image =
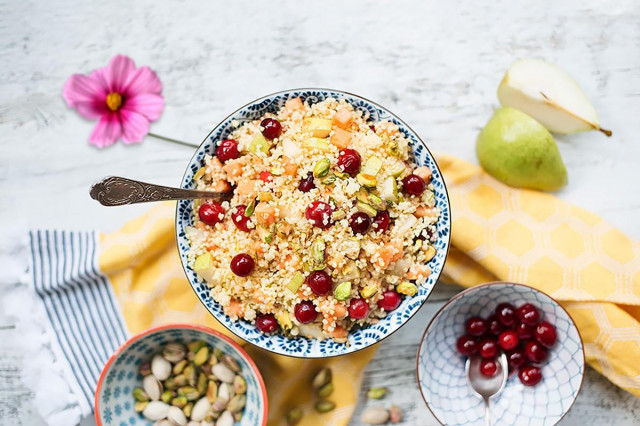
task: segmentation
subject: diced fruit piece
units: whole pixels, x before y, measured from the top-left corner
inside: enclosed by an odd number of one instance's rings
[[[426,185],[427,184],[431,181],[432,177],[432,173],[431,169],[425,166],[421,166],[421,167],[416,168],[413,173],[423,179]]]
[[[347,148],[349,146],[351,139],[351,133],[347,131],[340,128],[334,128],[333,133],[330,139],[330,142],[337,147],[341,149]]]
[[[364,319],[369,313],[369,306],[367,302],[363,299],[358,298],[356,299],[352,299],[349,305],[348,310],[349,317],[357,320]]]
[[[518,346],[519,340],[517,333],[513,330],[506,330],[499,335],[498,342],[500,346],[504,351],[513,349]]]
[[[498,365],[495,359],[483,359],[480,363],[479,368],[482,375],[486,377],[492,377],[496,374],[498,369]]]
[[[295,158],[295,155],[290,157],[286,155],[282,157],[282,166],[284,170],[284,174],[290,176],[295,176],[297,172],[298,168],[298,166],[291,158]]]
[[[301,285],[302,285],[304,281],[304,277],[300,272],[296,272],[292,278],[287,285],[287,287],[292,293],[296,293]]]
[[[321,296],[329,294],[331,291],[333,286],[333,282],[330,276],[326,272],[322,271],[312,271],[306,280],[306,283],[316,295]]]
[[[313,117],[309,117],[304,119],[302,127],[302,131],[310,132],[313,137],[320,138],[326,138],[331,131],[332,125],[331,120],[327,119]]]
[[[281,123],[277,120],[272,118],[266,118],[261,121],[260,126],[262,135],[267,139],[272,140],[279,137],[282,132],[282,127]]]
[[[275,314],[275,317],[278,323],[283,330],[287,330],[291,329],[293,325],[290,316],[288,312],[282,311]]]
[[[401,301],[401,297],[398,293],[393,290],[387,290],[382,293],[382,297],[377,303],[380,308],[388,312],[396,309],[400,305]]]
[[[312,172],[308,172],[306,178],[300,180],[298,187],[299,190],[303,192],[308,192],[315,188],[316,188],[314,181],[314,177]]]
[[[398,192],[396,178],[389,176],[383,180],[380,190],[380,196],[383,200],[391,202],[397,202],[398,200],[397,195],[398,197]]]
[[[256,135],[252,141],[249,146],[249,151],[256,155],[260,152],[264,154],[268,154],[271,146],[271,142],[262,135]]]
[[[260,180],[262,180],[264,182],[272,182],[273,180],[273,176],[271,172],[267,171],[263,171],[259,173]]]
[[[256,316],[256,326],[261,332],[266,333],[271,333],[275,332],[279,328],[277,320],[273,314],[263,314]]]
[[[372,224],[374,231],[379,233],[381,232],[385,232],[388,230],[390,223],[390,217],[389,212],[385,210],[377,213],[373,220]]]
[[[312,225],[320,228],[325,229],[329,228],[332,223],[331,215],[332,217],[333,210],[329,204],[321,201],[313,201],[307,208],[305,212],[305,216],[309,221]]]
[[[324,153],[330,153],[331,151],[330,144],[324,139],[313,137],[304,139],[302,143],[302,147],[308,150],[317,150]]]
[[[380,250],[379,257],[379,264],[385,269],[392,263],[402,258],[403,252],[402,241],[398,240],[393,240],[385,244],[384,244]]]
[[[237,254],[231,261],[230,266],[232,272],[236,275],[241,277],[245,277],[249,275],[253,271],[255,264],[254,260],[250,255],[245,253]]]
[[[302,110],[304,109],[304,105],[301,99],[301,98],[296,97],[288,100],[285,103],[285,109],[289,110],[290,111]]]
[[[352,231],[356,234],[365,234],[368,230],[371,224],[371,220],[369,216],[365,213],[361,212],[355,212],[351,217],[349,221]]]
[[[539,323],[535,329],[534,335],[537,341],[546,347],[550,347],[554,345],[557,339],[556,331],[554,326],[547,322],[544,321]]]
[[[488,325],[487,321],[480,317],[470,317],[472,318],[467,319],[465,327],[467,334],[478,337],[482,336],[486,333],[488,329]]]
[[[216,157],[223,163],[231,159],[234,159],[239,157],[238,143],[232,139],[227,139],[220,142],[216,150]]]
[[[231,216],[233,222],[237,228],[245,232],[250,232],[252,228],[250,226],[250,218],[246,214],[246,205],[237,205]]]
[[[506,327],[510,327],[515,324],[516,320],[515,308],[511,304],[507,303],[500,303],[496,308],[495,312],[498,320],[502,325]]]
[[[538,323],[539,319],[539,313],[536,307],[530,303],[526,303],[519,307],[516,311],[516,315],[520,322],[527,325],[534,326]]]
[[[544,361],[547,357],[548,351],[543,345],[536,341],[528,341],[525,345],[525,354],[529,360],[533,363],[540,363]]]
[[[275,236],[275,225],[271,224],[273,225],[267,226],[259,226],[256,228],[261,239],[263,241],[268,244],[272,243]]]
[[[392,176],[396,178],[401,177],[408,171],[406,164],[402,161],[396,161],[391,168],[391,172]]]
[[[199,179],[203,177],[206,171],[206,167],[200,167],[196,172],[193,177],[193,180],[194,182],[199,180]]]
[[[414,296],[417,292],[418,291],[416,285],[412,283],[408,282],[402,282],[396,286],[396,290],[399,294],[403,294],[408,296],[410,297]]]
[[[348,129],[351,125],[353,121],[353,113],[345,108],[339,108],[333,118],[333,123],[338,127],[342,129]]]
[[[351,289],[352,285],[350,281],[340,283],[338,286],[337,285],[334,291],[334,296],[336,300],[343,301],[349,298],[351,293]]]
[[[370,205],[361,201],[357,201],[356,203],[356,207],[360,213],[364,213],[370,217],[375,217],[377,214],[377,210]]]
[[[498,349],[498,344],[494,339],[490,338],[484,338],[478,343],[479,354],[484,358],[493,358],[497,355]]]
[[[535,366],[526,366],[521,368],[518,375],[521,382],[526,386],[534,386],[538,384],[542,380],[542,376],[540,368]]]
[[[222,221],[224,217],[225,211],[223,207],[218,203],[214,201],[210,201],[202,204],[199,209],[198,214],[201,221],[206,224],[212,226]]]
[[[255,196],[257,192],[257,180],[242,180],[237,184],[236,191],[239,195]]]
[[[193,268],[195,273],[199,275],[203,279],[208,282],[212,282],[215,269],[213,262],[213,256],[209,251],[203,254],[196,257]]]
[[[222,179],[220,179],[212,187],[213,191],[218,192],[230,192],[232,189],[231,185],[226,180]]]
[[[342,149],[339,153],[337,163],[338,168],[341,168],[345,173],[349,173],[351,176],[355,175],[359,172],[361,164],[361,157],[357,150],[351,149]]]
[[[478,350],[478,344],[472,336],[465,335],[458,338],[456,344],[457,349],[460,354],[466,356],[470,355],[474,353]]]
[[[342,272],[342,279],[345,280],[354,280],[358,278],[360,278],[360,271],[357,266],[354,260],[348,260],[346,264],[342,269],[341,274]]]
[[[417,196],[421,195],[424,191],[426,187],[424,180],[418,176],[414,174],[410,174],[403,179],[403,190],[406,194]]]
[[[268,227],[274,223],[276,219],[275,214],[275,205],[265,203],[261,203],[256,206],[255,211],[256,217],[258,224],[264,227]]]
[[[375,156],[373,156],[368,158],[361,170],[362,173],[374,176],[376,176],[382,167],[382,160]]]
[[[234,182],[242,175],[243,169],[243,165],[238,162],[232,161],[234,162],[228,162],[222,167],[226,174],[229,181]]]
[[[314,305],[311,301],[303,301],[295,305],[294,309],[294,313],[296,318],[300,323],[305,324],[313,322],[317,317],[317,312]]]

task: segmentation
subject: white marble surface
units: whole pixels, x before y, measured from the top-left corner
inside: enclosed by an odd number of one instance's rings
[[[0,230],[24,227],[63,227],[112,231],[146,207],[102,208],[88,198],[88,187],[96,180],[110,173],[177,186],[192,149],[150,139],[137,146],[118,145],[101,151],[86,144],[93,125],[66,108],[61,97],[62,84],[70,74],[104,66],[116,52],[131,55],[139,65],[151,65],[163,81],[167,108],[160,120],[152,125],[152,132],[199,143],[214,125],[235,108],[259,96],[286,88],[309,86],[338,88],[359,94],[383,104],[405,119],[435,150],[450,153],[474,162],[474,138],[498,104],[495,91],[507,65],[519,57],[532,56],[555,62],[576,77],[599,111],[602,123],[614,131],[612,139],[596,133],[559,137],[558,142],[569,172],[570,183],[558,196],[598,213],[630,235],[640,239],[638,159],[640,155],[638,112],[640,108],[640,7],[635,0],[605,2],[592,0],[542,1],[436,1],[356,2],[338,1],[235,2],[79,1],[3,0],[0,4],[0,119]],[[413,356],[422,330],[438,305],[433,302],[396,335],[384,342],[366,374],[365,386],[385,384],[393,388],[389,401],[397,401],[407,410],[408,424],[434,424],[415,387]],[[639,424],[640,402],[589,370],[583,392],[563,424],[580,424],[587,418],[598,424]],[[0,340],[0,424],[40,425],[29,391],[20,383],[21,357],[11,345],[11,330],[2,330]],[[0,315],[0,324],[10,327],[12,319]]]

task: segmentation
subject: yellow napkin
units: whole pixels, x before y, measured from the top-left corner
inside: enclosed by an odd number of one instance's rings
[[[527,284],[545,292],[561,303],[568,311],[576,323],[583,339],[587,362],[615,384],[640,398],[640,243],[630,239],[598,216],[564,202],[552,195],[535,191],[510,188],[492,178],[479,167],[453,157],[443,155],[438,157],[438,163],[444,174],[451,200],[452,222],[452,246],[442,278],[468,287],[485,282],[501,280]]]

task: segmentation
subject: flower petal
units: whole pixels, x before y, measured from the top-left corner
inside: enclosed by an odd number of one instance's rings
[[[63,88],[63,97],[69,107],[76,108],[81,115],[88,119],[96,119],[107,111],[105,100],[106,98],[106,92],[100,81],[92,76],[87,76],[78,74],[74,74],[68,79]]]
[[[147,66],[144,66],[137,69],[134,73],[130,75],[128,80],[125,85],[125,95],[132,97],[144,93],[160,94],[162,91],[162,84],[156,73]]]
[[[100,148],[109,146],[115,143],[122,133],[122,127],[117,113],[109,113],[102,116],[92,132],[90,138],[90,143]]]
[[[142,141],[149,131],[149,122],[143,115],[136,112],[122,109],[120,112],[120,119],[122,126],[122,141],[127,144]]]
[[[126,82],[135,72],[135,64],[132,59],[124,55],[116,55],[110,62],[106,69],[106,79],[110,92],[113,92],[123,94]]]
[[[133,111],[143,115],[145,117],[150,121],[155,121],[161,116],[164,106],[164,100],[161,95],[146,93],[142,93],[126,99],[126,100],[122,110]]]

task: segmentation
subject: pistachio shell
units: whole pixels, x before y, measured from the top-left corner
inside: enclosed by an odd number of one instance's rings
[[[163,349],[163,354],[164,358],[172,363],[176,363],[184,359],[186,355],[187,351],[185,346],[180,343],[174,342],[166,345]]]
[[[163,402],[159,401],[152,401],[146,406],[142,413],[144,417],[150,420],[161,420],[166,418],[168,411],[170,407],[169,405]]]
[[[225,409],[227,404],[229,400],[228,398],[224,398],[218,397],[215,402],[211,405],[212,410],[215,412],[221,412]]]
[[[191,420],[200,421],[204,420],[207,414],[211,407],[210,403],[206,397],[203,397],[196,402],[192,410],[191,415]]]
[[[369,407],[362,413],[361,418],[361,422],[367,424],[374,424],[372,425],[382,424],[386,423],[389,419],[389,412],[385,409],[381,407]]]
[[[222,413],[222,414],[218,419],[216,423],[216,426],[233,426],[235,421],[232,414],[228,411],[226,411]]]
[[[400,407],[399,407],[395,405],[391,405],[389,409],[390,418],[390,422],[394,424],[402,422],[403,418],[403,413]]]
[[[232,383],[235,376],[234,372],[224,363],[220,363],[213,366],[212,368],[212,372],[217,378],[226,383]]]
[[[230,393],[230,388],[223,383],[221,383],[218,390],[218,398],[222,398],[227,400],[228,401],[231,397],[232,396]]]
[[[222,363],[227,366],[230,370],[238,374],[241,370],[241,368],[237,361],[232,357],[228,355],[222,355],[220,358]]]
[[[167,415],[167,419],[171,422],[177,426],[186,426],[187,422],[187,419],[183,410],[177,407],[173,406],[169,408]]]
[[[328,383],[331,382],[332,376],[331,370],[328,368],[323,368],[315,376],[312,381],[312,386],[314,389],[318,389],[322,387]]]
[[[170,375],[172,370],[171,363],[165,359],[162,355],[157,354],[152,358],[151,365],[151,372],[158,380],[162,381],[168,379]]]
[[[162,394],[163,388],[162,383],[153,375],[147,375],[143,380],[143,388],[144,390],[151,400],[155,401],[159,400]]]
[[[142,376],[146,376],[150,374],[151,374],[151,367],[149,362],[144,362],[140,364],[139,368],[139,372]]]

